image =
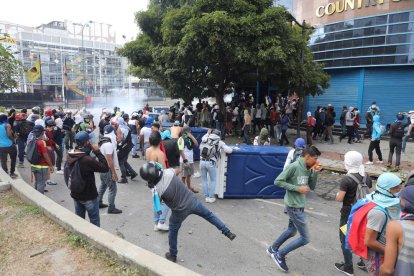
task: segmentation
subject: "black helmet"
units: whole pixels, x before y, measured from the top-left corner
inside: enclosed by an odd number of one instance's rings
[[[151,188],[155,186],[159,181],[162,177],[163,174],[162,167],[159,163],[152,161],[151,161],[142,165],[140,169],[140,174],[141,178],[148,182],[148,186]]]
[[[404,114],[402,113],[398,113],[396,116],[397,119],[399,120],[403,120],[404,118]]]
[[[53,119],[50,119],[46,121],[46,126],[55,126],[55,123]]]
[[[124,120],[128,120],[129,118],[129,117],[128,113],[124,113],[122,116],[122,117]]]

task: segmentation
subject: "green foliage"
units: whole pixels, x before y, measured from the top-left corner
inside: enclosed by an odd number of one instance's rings
[[[22,69],[21,65],[14,57],[9,51],[9,50],[5,48],[0,44],[0,92],[4,92],[4,91],[13,89],[18,87],[18,78],[21,73],[21,69]]]
[[[287,86],[298,92],[301,83],[307,94],[318,95],[328,86],[329,76],[322,70],[322,66],[314,62],[312,54],[307,46],[308,32],[303,40],[300,26],[291,26],[292,16],[282,7],[272,7],[272,0],[151,0],[147,11],[136,13],[136,21],[142,32],[135,41],[128,43],[118,52],[132,62],[131,72],[137,76],[152,79],[165,88],[172,96],[190,100],[194,97],[207,96],[215,96],[219,105],[223,108],[223,97],[226,92],[239,85],[254,74],[254,79],[271,82],[287,90]],[[301,62],[301,50],[304,50],[304,63]]]

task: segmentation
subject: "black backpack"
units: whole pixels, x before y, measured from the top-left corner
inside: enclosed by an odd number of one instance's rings
[[[41,157],[38,152],[38,146],[37,142],[40,140],[36,139],[33,139],[27,144],[26,151],[26,157],[29,163],[33,164],[31,165],[36,165],[40,163],[41,159]]]
[[[395,122],[393,129],[392,138],[397,138],[402,139],[400,138],[404,137],[404,131],[405,125],[401,122],[397,122],[396,124]]]
[[[82,157],[77,160],[71,165],[69,165],[66,161],[64,168],[64,176],[65,182],[70,191],[75,193],[79,193],[83,192],[86,186],[86,182],[83,179],[80,168],[80,160],[84,157]]]
[[[362,180],[360,180],[355,176],[351,174],[347,175],[355,182],[357,183],[357,187],[356,194],[355,202],[359,200],[360,199],[365,198],[366,196],[369,192],[369,188],[366,183],[367,178],[367,174],[365,174]]]
[[[27,138],[29,134],[33,129],[34,124],[28,121],[22,121],[19,126],[18,129],[19,136],[25,139],[27,139]]]

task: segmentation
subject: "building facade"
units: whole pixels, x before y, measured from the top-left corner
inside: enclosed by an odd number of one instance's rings
[[[383,124],[392,123],[397,113],[414,110],[414,0],[292,0],[293,15],[300,21],[304,20],[315,28],[309,46],[314,54],[315,60],[324,64],[324,69],[331,75],[330,87],[320,96],[313,97],[309,96],[306,100],[306,109],[313,112],[319,106],[334,105],[336,110],[340,111],[343,105],[358,107],[363,117],[374,100],[381,109],[381,119]],[[366,124],[364,119],[361,124]]]
[[[25,71],[20,77],[18,92],[50,92],[56,98],[77,98],[89,95],[103,94],[118,91],[128,86],[127,59],[117,55],[116,49],[122,46],[116,43],[115,34],[111,29],[111,25],[93,22],[82,24],[75,23],[68,21],[54,21],[35,28],[6,22],[0,22],[0,29],[2,34],[7,34],[8,38],[0,41],[5,46],[9,49],[22,64]]]

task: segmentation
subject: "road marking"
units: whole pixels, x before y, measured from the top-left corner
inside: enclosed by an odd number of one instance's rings
[[[258,199],[254,199],[257,201],[274,205],[285,208],[285,205],[280,203],[268,201],[269,200]],[[328,217],[330,216],[324,213],[313,211],[307,210],[305,207],[305,212],[307,213],[316,215],[324,217]]]

